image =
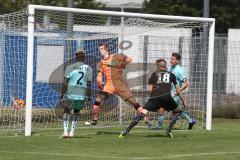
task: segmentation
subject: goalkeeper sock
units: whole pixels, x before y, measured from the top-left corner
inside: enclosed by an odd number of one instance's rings
[[[180,116],[182,117],[180,118],[184,118],[187,119],[189,123],[192,123],[192,119],[190,117],[186,112],[182,112]]]
[[[161,128],[162,128],[163,123],[165,119],[165,115],[159,115],[158,118],[158,126],[156,127]]]

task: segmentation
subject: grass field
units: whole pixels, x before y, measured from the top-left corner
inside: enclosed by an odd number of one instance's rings
[[[16,136],[0,136],[0,160],[72,160],[109,160],[113,159],[128,160],[141,160],[162,159],[193,160],[240,160],[240,119],[213,119],[213,131],[197,130],[188,131],[180,130],[173,130],[174,138],[169,138],[165,137],[165,130],[149,130],[145,128],[136,128],[124,139],[119,139],[118,136],[122,130],[122,128],[92,128],[78,129],[76,136],[76,138],[68,139],[59,139],[58,137],[62,132],[62,130],[58,130],[35,133],[32,137]]]

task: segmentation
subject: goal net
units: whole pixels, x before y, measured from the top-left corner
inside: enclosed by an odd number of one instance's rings
[[[206,128],[207,114],[212,115],[207,108],[211,107],[211,93],[212,65],[213,41],[214,23],[214,19],[166,16],[143,14],[77,9],[58,7],[40,6],[30,5],[28,8],[15,13],[8,14],[0,16],[0,107],[0,132],[11,133],[16,133],[24,131],[25,125],[31,125],[32,131],[45,129],[62,128],[62,110],[59,106],[60,93],[66,66],[74,62],[75,52],[83,49],[86,53],[86,59],[85,63],[90,65],[94,71],[92,87],[93,95],[97,95],[98,89],[96,83],[96,64],[101,58],[97,48],[100,43],[105,43],[109,44],[111,53],[116,54],[123,53],[132,57],[133,61],[127,67],[123,74],[130,89],[136,97],[137,101],[143,106],[146,102],[149,95],[146,88],[148,79],[153,71],[156,70],[155,63],[156,59],[161,58],[166,59],[169,67],[171,52],[177,52],[182,55],[182,59],[181,63],[186,73],[190,85],[184,94],[190,107],[189,114],[197,120],[197,128]],[[127,104],[117,96],[113,96],[101,105],[99,125],[103,127],[124,125],[128,124],[136,113],[134,108]],[[92,104],[86,106],[81,112],[79,126],[84,126],[84,121],[91,120],[92,116]],[[187,124],[187,120],[179,120],[178,127],[186,128]],[[155,125],[157,115],[156,113],[150,113],[150,118]]]

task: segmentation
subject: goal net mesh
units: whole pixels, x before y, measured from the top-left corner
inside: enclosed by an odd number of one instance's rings
[[[86,106],[81,112],[79,126],[84,126],[83,122],[91,120],[93,100],[98,91],[96,83],[96,64],[101,58],[98,48],[99,43],[108,43],[110,47],[110,52],[114,54],[123,53],[132,57],[133,61],[127,67],[124,72],[124,77],[130,89],[133,93],[140,104],[144,106],[149,96],[147,89],[147,83],[150,76],[156,68],[155,63],[156,59],[161,58],[166,59],[168,67],[170,64],[171,53],[176,52],[180,53],[182,57],[181,65],[183,66],[189,82],[189,87],[184,91],[184,95],[190,108],[188,113],[197,120],[197,128],[204,128],[206,121],[206,106],[208,55],[208,35],[210,23],[204,22],[177,20],[154,18],[131,17],[131,16],[124,17],[76,13],[70,13],[52,11],[36,10],[34,17],[34,63],[33,70],[32,117],[32,130],[55,128],[60,128],[62,125],[62,110],[58,105],[62,83],[66,66],[74,62],[75,52],[83,49],[86,53],[86,59],[85,63],[90,65],[93,69],[94,77],[92,85],[93,96],[91,104]],[[0,108],[0,132],[15,133],[24,131],[25,115],[26,83],[27,67],[27,48],[28,14],[26,9],[17,12],[0,16]],[[112,96],[106,101],[102,103],[99,122],[99,126],[103,127],[124,125],[128,124],[136,113],[134,108],[126,103],[117,96]],[[187,120],[179,120],[177,127],[187,128]],[[157,113],[150,113],[150,119],[155,126],[156,123]],[[138,126],[144,126],[141,122]]]

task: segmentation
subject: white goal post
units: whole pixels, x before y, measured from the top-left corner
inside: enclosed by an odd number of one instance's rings
[[[62,72],[65,66],[59,68],[59,80],[48,80],[52,78],[43,72],[55,72],[56,67],[60,62],[64,63],[74,57],[74,52],[79,49],[84,49],[88,55],[88,62],[94,66],[99,58],[97,47],[99,43],[109,43],[111,51],[117,53],[123,53],[133,57],[133,62],[127,69],[125,74],[128,85],[138,101],[141,105],[145,103],[148,95],[146,91],[147,80],[154,69],[154,61],[160,57],[169,60],[172,52],[179,52],[182,56],[182,65],[185,70],[191,86],[184,93],[188,100],[187,101],[191,107],[189,113],[197,119],[199,128],[205,128],[211,131],[212,111],[213,62],[214,54],[214,45],[215,19],[210,18],[159,15],[135,13],[107,11],[59,7],[36,5],[29,5],[27,9],[18,13],[0,16],[0,23],[7,24],[5,28],[0,26],[0,33],[2,29],[6,38],[0,42],[14,35],[13,41],[20,38],[15,35],[27,37],[26,78],[21,86],[25,84],[25,95],[19,96],[26,101],[24,127],[26,137],[31,135],[33,126],[42,127],[45,120],[48,126],[52,127],[57,125],[61,126],[62,121],[55,120],[56,116],[52,112],[59,96],[56,90],[59,91]],[[106,126],[127,124],[135,113],[133,108],[126,104],[118,98],[113,98],[105,105],[118,105],[114,109],[108,110],[109,107],[103,107],[102,119],[99,125]],[[128,41],[132,42],[131,48],[126,50],[117,47],[121,41]],[[87,120],[91,119],[91,109],[84,110],[83,120]],[[6,19],[10,16],[14,16],[18,17],[19,23],[10,22]],[[49,115],[42,118],[40,113]],[[156,118],[156,114],[153,113],[151,119]],[[54,89],[49,89],[49,85],[52,85]],[[10,87],[14,91],[16,87]],[[5,63],[10,63],[8,59]],[[3,86],[8,87],[8,83]],[[5,102],[2,106],[6,106]],[[4,112],[0,113],[0,117]],[[11,105],[10,102],[6,105]]]

